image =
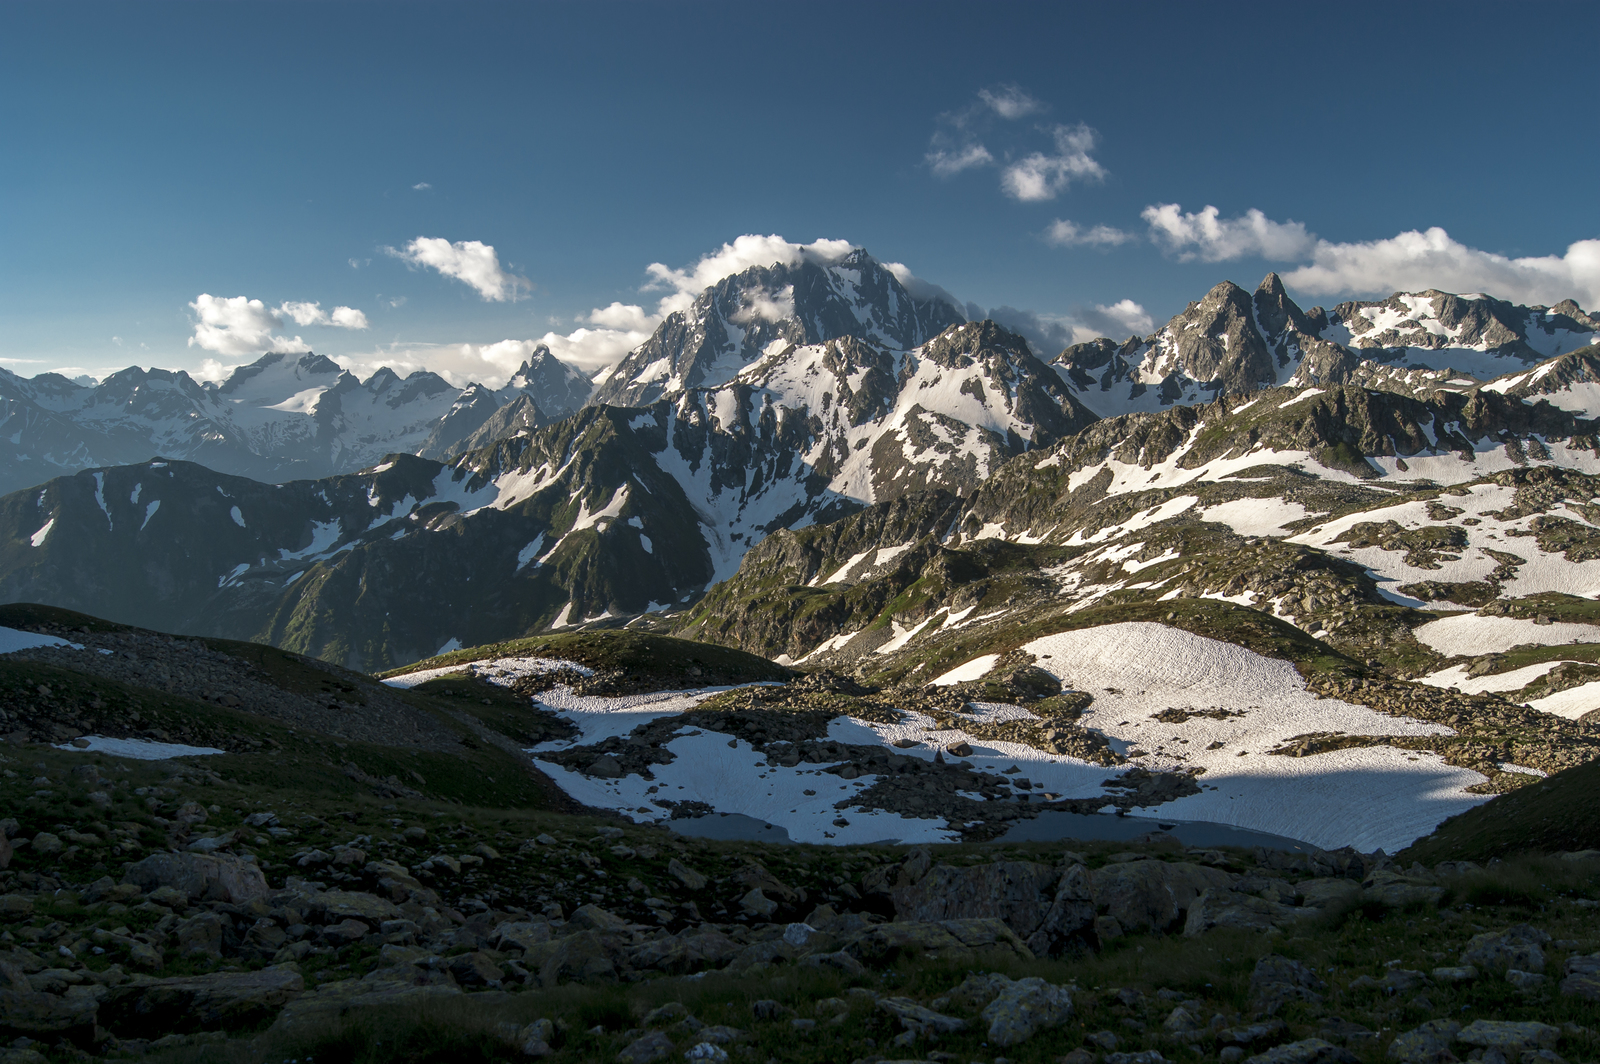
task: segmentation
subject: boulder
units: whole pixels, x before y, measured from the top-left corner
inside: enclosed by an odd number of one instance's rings
[[[1002,920],[1021,937],[1032,934],[1043,922],[1051,906],[1060,870],[1034,862],[1001,861],[960,868],[945,864],[934,865],[914,878],[911,866],[891,891],[898,920],[930,922],[952,919],[991,918]]]
[[[678,880],[684,887],[691,891],[699,891],[706,886],[707,878],[702,874],[686,865],[677,858],[673,858],[668,861],[667,869],[668,873]]]
[[[1318,992],[1326,988],[1326,984],[1310,969],[1296,961],[1274,954],[1260,960],[1252,973],[1249,986],[1249,999],[1260,1011],[1271,1016],[1289,1001],[1300,1000],[1316,1003],[1322,1000]]]
[[[1000,989],[999,993],[981,1012],[982,1019],[988,1023],[987,1042],[1000,1046],[1012,1046],[1028,1040],[1041,1030],[1057,1027],[1065,1023],[1071,1015],[1072,1005],[1068,991],[1062,987],[1051,985],[1041,978],[1029,977],[1012,983]]]
[[[1292,906],[1263,898],[1228,890],[1208,889],[1200,894],[1189,907],[1183,933],[1187,936],[1198,935],[1217,926],[1256,932],[1272,932],[1319,914],[1319,910]]]
[[[1466,1045],[1482,1049],[1498,1049],[1506,1055],[1519,1055],[1524,1052],[1542,1049],[1554,1049],[1562,1036],[1560,1028],[1541,1023],[1488,1020],[1477,1020],[1456,1032],[1456,1040]]]
[[[1591,1002],[1600,1001],[1600,952],[1591,955],[1569,957],[1565,966],[1565,976],[1560,985],[1560,992],[1564,995],[1576,996]]]
[[[438,895],[415,878],[406,867],[392,860],[369,861],[362,870],[375,881],[379,894],[396,903],[414,901],[424,905],[438,904]]]
[[[1219,1045],[1246,1047],[1275,1041],[1282,1037],[1286,1031],[1286,1026],[1282,1020],[1274,1018],[1265,1021],[1225,1028],[1217,1032],[1216,1039]]]
[[[877,999],[877,1006],[897,1019],[905,1031],[918,1035],[929,1033],[942,1034],[955,1033],[966,1029],[967,1021],[936,1012],[921,1005],[909,998],[899,997],[887,997]]]
[[[1404,875],[1388,870],[1380,870],[1372,873],[1363,883],[1363,897],[1391,908],[1404,908],[1414,905],[1436,905],[1445,892],[1443,888],[1417,875]]]
[[[160,979],[136,976],[129,983],[110,989],[100,1009],[100,1023],[121,1037],[154,1038],[165,1034],[255,1026],[272,1017],[304,990],[304,981],[298,969],[286,964],[250,972],[224,972]]]
[[[97,1002],[91,997],[77,996],[69,997],[27,989],[0,989],[0,1034],[8,1039],[22,1037],[38,1039],[64,1037],[80,1040],[93,1033],[96,1021]]]
[[[632,1042],[616,1055],[615,1059],[621,1064],[645,1064],[666,1059],[674,1053],[676,1047],[666,1034],[660,1031],[650,1031]]]
[[[656,970],[675,975],[689,974],[707,968],[721,967],[740,953],[742,947],[724,933],[708,927],[686,929],[673,937],[652,940],[629,950],[629,961],[635,968],[643,970]]]
[[[534,921],[508,921],[495,927],[492,938],[500,950],[512,949],[526,951],[538,944],[550,941],[552,937],[551,927],[547,919]]]
[[[998,919],[942,920],[936,923],[904,922],[871,925],[849,937],[842,947],[849,953],[866,964],[888,964],[903,953],[919,954],[959,959],[968,957],[980,951],[996,950],[1007,951],[1025,959],[1033,959],[1033,955],[1020,938]]]
[[[163,853],[152,855],[128,866],[122,880],[150,892],[162,887],[172,887],[192,900],[241,904],[269,894],[269,887],[260,867],[234,856],[224,854]]]
[[[1309,908],[1324,909],[1332,906],[1355,901],[1361,895],[1361,888],[1359,883],[1351,879],[1339,877],[1322,877],[1301,881],[1297,886],[1302,898],[1302,906]]]
[[[1359,1058],[1349,1051],[1319,1038],[1311,1038],[1272,1048],[1263,1053],[1246,1058],[1246,1064],[1359,1064]]]
[[[584,930],[603,932],[619,932],[628,930],[631,926],[628,921],[596,905],[586,904],[574,911],[567,921],[569,926]]]
[[[604,934],[590,929],[554,941],[549,953],[541,959],[538,974],[541,985],[549,987],[565,982],[614,982],[618,977],[618,962],[624,959],[624,951],[618,936]]]
[[[273,1035],[304,1029],[314,1031],[330,1020],[354,1010],[383,1006],[416,1008],[437,999],[459,996],[463,991],[447,982],[447,977],[408,967],[403,973],[396,969],[379,969],[361,978],[334,981],[294,998],[282,1010],[270,1028]],[[473,999],[483,1001],[495,995],[479,992]]]
[[[223,934],[223,920],[215,913],[206,911],[182,921],[173,928],[179,954],[185,957],[201,957],[220,958],[222,954]]]
[[[1209,889],[1227,889],[1235,878],[1223,870],[1185,862],[1172,863],[1148,859],[1111,864],[1092,872],[1090,876],[1094,895],[1125,932],[1145,930],[1164,931],[1180,920],[1200,894]]]
[[[1469,940],[1460,957],[1460,964],[1503,975],[1509,968],[1532,973],[1543,973],[1545,960],[1541,947],[1550,941],[1550,936],[1544,932],[1525,924],[1515,926],[1503,932],[1478,934]]]
[[[1452,1064],[1458,1059],[1451,1051],[1450,1047],[1461,1025],[1453,1020],[1438,1020],[1425,1023],[1414,1030],[1398,1034],[1389,1045],[1387,1052],[1389,1059],[1405,1064]]]
[[[742,912],[748,915],[764,918],[769,918],[777,911],[778,903],[766,896],[760,888],[756,887],[751,889],[739,899],[739,907]]]
[[[348,920],[359,921],[373,927],[379,926],[386,920],[404,919],[405,913],[393,903],[369,893],[343,890],[330,890],[315,894],[312,911],[321,914],[323,920],[332,923]]]

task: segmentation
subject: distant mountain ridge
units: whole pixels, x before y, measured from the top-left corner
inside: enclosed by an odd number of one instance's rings
[[[418,371],[403,379],[384,367],[363,382],[325,356],[270,354],[237,369],[221,384],[199,383],[185,372],[129,367],[90,387],[50,373],[27,380],[0,368],[0,491],[14,490],[81,469],[141,462],[154,456],[199,462],[220,472],[267,481],[320,477],[355,471],[397,451],[442,457],[457,450],[503,407],[525,400],[520,417],[542,424],[575,412],[589,396],[590,381],[540,345],[503,387],[495,391],[473,383],[460,390],[432,372]]]
[[[1396,294],[1382,301],[1340,303],[1330,313],[1319,306],[1305,312],[1290,298],[1277,274],[1268,274],[1253,294],[1226,280],[1152,334],[1119,342],[1103,338],[1068,347],[1054,361],[1080,402],[1101,416],[1154,411],[1282,385],[1342,383],[1359,378],[1375,382],[1410,371],[1456,371],[1474,385],[1594,343],[1600,322],[1569,300],[1552,307],[1526,307],[1480,295],[1465,297],[1433,290]]]

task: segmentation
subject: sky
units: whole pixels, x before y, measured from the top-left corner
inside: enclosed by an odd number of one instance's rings
[[[129,365],[181,369],[213,381],[266,352],[316,350],[365,375],[380,365],[499,385],[539,342],[590,372],[615,361],[709,279],[815,241],[848,241],[1028,333],[1038,347],[1151,330],[1224,278],[1251,287],[1275,269],[1304,307],[1428,287],[1548,304],[1567,298],[1600,307],[1600,223],[1591,54],[1600,4],[770,3],[732,3],[8,3],[0,6],[0,366],[25,377],[50,370],[99,377]]]

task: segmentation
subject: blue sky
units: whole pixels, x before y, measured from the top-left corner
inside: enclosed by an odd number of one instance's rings
[[[25,4],[0,5],[0,365],[25,376],[53,368],[102,374],[132,363],[215,375],[296,339],[365,373],[381,362],[494,381],[541,336],[591,369],[619,353],[688,282],[652,277],[652,262],[700,279],[740,257],[718,251],[744,234],[851,241],[984,308],[1008,307],[1038,315],[1034,332],[1058,340],[1157,324],[1225,277],[1250,286],[1276,268],[1304,305],[1417,287],[1488,291],[1524,301],[1600,304],[1599,227],[1590,48],[1600,22],[1595,4],[743,4]]]

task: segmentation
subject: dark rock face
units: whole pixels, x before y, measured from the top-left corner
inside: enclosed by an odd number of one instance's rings
[[[286,966],[251,972],[221,972],[161,979],[137,977],[125,986],[113,988],[100,1008],[100,1022],[119,1036],[149,1038],[175,1032],[251,1027],[276,1015],[284,1005],[304,990],[304,979],[296,967]]]

